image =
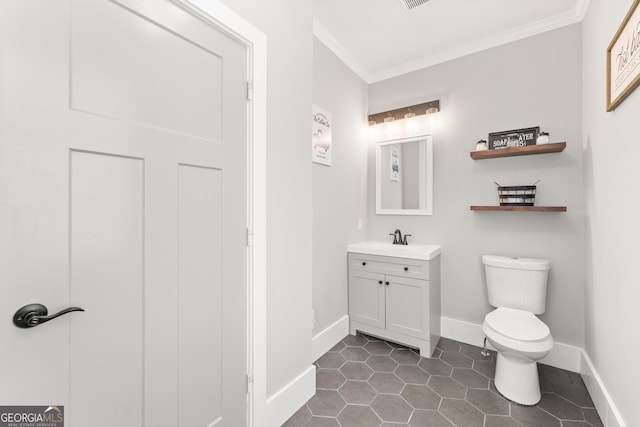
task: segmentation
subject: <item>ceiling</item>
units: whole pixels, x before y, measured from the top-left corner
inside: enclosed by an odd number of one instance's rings
[[[423,68],[513,41],[582,21],[590,0],[431,0],[408,11],[403,5],[402,0],[314,0],[314,34],[363,79],[371,83]]]

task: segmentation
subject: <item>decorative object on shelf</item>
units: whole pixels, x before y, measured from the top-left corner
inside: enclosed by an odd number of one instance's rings
[[[539,145],[549,144],[550,142],[549,133],[547,132],[540,132],[540,133],[536,140],[536,144]]]
[[[476,144],[476,151],[481,151],[486,150],[488,149],[488,145],[486,140],[479,140]]]
[[[332,162],[332,152],[331,147],[332,143],[331,132],[331,113],[313,104],[312,113],[312,162],[321,164],[331,166]]]
[[[535,145],[539,132],[539,127],[528,128],[490,133],[488,134],[488,149],[503,149],[515,147],[520,147],[530,145]]]
[[[500,206],[533,206],[534,204],[538,180],[532,185],[510,186],[501,186],[500,184],[493,182],[498,186],[497,191],[498,189],[499,202]]]
[[[606,111],[609,112],[616,108],[640,83],[640,36],[639,32],[640,26],[640,12],[638,8],[640,0],[635,0],[607,49],[607,59],[606,94],[607,104]]]

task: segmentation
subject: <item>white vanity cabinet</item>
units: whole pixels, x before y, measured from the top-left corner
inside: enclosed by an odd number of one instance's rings
[[[421,356],[430,358],[440,337],[440,258],[439,254],[428,260],[376,255],[349,251],[348,256],[349,318],[350,334],[354,335],[358,331],[410,346],[419,348]]]

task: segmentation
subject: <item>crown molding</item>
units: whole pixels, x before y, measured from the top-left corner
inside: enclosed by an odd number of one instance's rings
[[[368,84],[371,83],[368,73],[365,68],[354,56],[350,54],[324,26],[314,17],[313,20],[313,35],[324,44],[357,75]]]
[[[337,40],[323,25],[314,18],[314,35],[323,43],[361,78],[367,83],[370,84],[412,72],[495,47],[530,37],[566,26],[581,22],[586,14],[590,0],[578,0],[572,10],[500,33],[463,45],[454,48],[441,51],[434,54],[379,70],[368,70],[346,49]]]

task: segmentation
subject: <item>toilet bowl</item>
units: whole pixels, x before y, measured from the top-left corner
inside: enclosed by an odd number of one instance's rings
[[[505,397],[514,402],[525,405],[536,405],[541,397],[537,367],[537,361],[547,355],[553,347],[554,342],[549,329],[536,315],[544,313],[546,306],[547,280],[550,264],[549,260],[485,255],[482,258],[485,269],[489,304],[497,308],[486,315],[482,328],[487,340],[498,352],[494,379],[497,390]]]
[[[535,405],[541,398],[537,365],[537,361],[547,355],[553,347],[554,342],[547,325],[530,312],[522,310],[501,307],[489,313],[485,318],[482,328],[489,342],[498,352],[496,364],[495,385],[498,391],[509,400],[525,405]]]

